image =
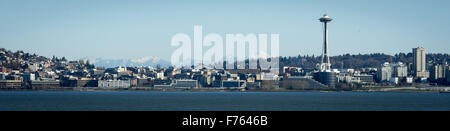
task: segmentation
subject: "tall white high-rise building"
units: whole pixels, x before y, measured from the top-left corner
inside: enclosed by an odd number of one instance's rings
[[[387,82],[391,80],[391,78],[395,78],[397,79],[401,78],[405,78],[409,75],[406,74],[408,73],[407,70],[406,64],[405,66],[402,62],[396,62],[398,63],[391,64],[387,62],[386,62],[380,66],[377,70],[377,77],[376,77],[379,82]],[[397,82],[392,82],[395,83]]]
[[[437,80],[443,78],[445,78],[445,73],[446,69],[445,71],[446,66],[442,64],[437,64],[432,66],[431,65],[430,74],[430,78],[433,80]]]
[[[378,68],[377,75],[377,80],[380,82],[387,82],[391,79],[392,75],[392,66],[387,62],[383,64]]]
[[[413,63],[413,75],[416,77],[424,78],[428,78],[429,77],[429,73],[426,69],[426,55],[425,48],[418,46],[420,47],[414,48],[413,49],[413,54],[414,58]]]
[[[394,72],[393,73],[394,76],[397,77],[407,77],[407,69],[406,65],[401,62],[398,62],[392,65],[393,66],[392,68]]]

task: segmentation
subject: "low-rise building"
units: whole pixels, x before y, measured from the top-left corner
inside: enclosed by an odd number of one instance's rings
[[[228,88],[241,88],[245,87],[246,83],[245,81],[241,80],[225,80],[223,81],[222,82],[221,87]]]
[[[98,83],[98,87],[103,88],[128,88],[132,85],[131,84],[130,80],[99,80]]]
[[[362,75],[355,75],[354,77],[358,78],[360,82],[360,83],[365,84],[373,84],[374,82],[374,80],[373,75],[366,75],[360,74]]]
[[[247,82],[246,84],[246,88],[250,89],[254,89],[261,88],[261,82],[249,82],[251,83]]]
[[[56,88],[60,87],[60,81],[58,80],[32,80],[31,83],[32,88]]]
[[[187,79],[183,79],[181,80],[176,80],[174,86],[176,88],[189,88],[187,89],[194,88],[198,88],[198,81],[196,80]]]
[[[414,78],[412,77],[406,77],[406,83],[408,84],[412,84],[414,82]]]
[[[173,85],[171,84],[166,84],[168,85],[162,84],[161,85],[157,84],[159,85],[154,85],[154,88],[159,89],[169,88],[173,88]]]
[[[154,80],[150,79],[146,79],[141,78],[137,79],[137,87],[153,87],[154,85]]]
[[[98,80],[92,79],[83,79],[81,80],[77,80],[77,87],[97,87],[98,85]]]
[[[0,80],[0,89],[13,89],[22,88],[22,81],[20,80]]]
[[[399,84],[399,78],[397,77],[391,77],[390,82],[390,84]]]

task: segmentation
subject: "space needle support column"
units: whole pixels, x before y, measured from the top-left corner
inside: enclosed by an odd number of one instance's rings
[[[329,22],[325,22],[324,25],[324,53],[327,65],[326,63],[326,70],[330,70],[330,63],[328,53],[328,32],[327,23]]]

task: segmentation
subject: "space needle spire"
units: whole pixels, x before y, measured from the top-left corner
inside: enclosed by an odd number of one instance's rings
[[[331,65],[330,60],[328,54],[328,31],[327,24],[333,20],[326,14],[325,13],[323,17],[318,20],[323,23],[324,29],[324,43],[321,61],[320,70],[323,72],[332,70],[331,69]]]

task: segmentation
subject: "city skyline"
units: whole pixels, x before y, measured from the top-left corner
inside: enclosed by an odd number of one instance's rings
[[[450,111],[450,50],[447,36],[450,32],[449,0],[296,0],[0,0],[0,112],[5,112],[3,124],[13,123],[35,127],[60,125],[70,127],[76,127],[97,122],[118,123],[127,128],[143,125],[152,129],[181,128],[235,128],[250,129],[304,127],[298,123],[314,127],[332,124],[343,125],[372,125],[376,127],[385,127],[403,122],[427,125],[420,116],[406,114],[402,116],[382,115],[368,116],[359,114],[355,117],[341,113],[335,116],[329,113],[310,114],[310,112],[361,111],[396,111]],[[136,111],[139,115],[133,114],[99,116],[91,113],[84,115],[81,112],[127,112]],[[80,112],[72,115],[58,114],[54,117],[47,114],[33,116],[31,112],[73,112]],[[42,121],[44,117],[57,122]],[[144,121],[129,116],[141,117]],[[380,123],[379,118],[388,120]],[[423,115],[440,117],[444,115]],[[307,115],[298,112],[307,111]],[[425,118],[430,121],[436,118]]]
[[[135,1],[131,2],[119,1],[39,1],[0,1],[0,16],[5,19],[0,22],[0,43],[1,47],[13,50],[20,50],[49,57],[54,56],[72,59],[94,58],[115,59],[135,59],[155,56],[167,61],[175,48],[170,46],[170,38],[177,33],[193,34],[192,29],[194,25],[203,25],[205,34],[215,32],[223,36],[227,33],[280,33],[280,56],[314,55],[320,56],[322,44],[321,31],[322,25],[316,19],[326,13],[338,20],[330,24],[332,36],[330,36],[330,55],[352,54],[385,53],[391,55],[398,53],[409,53],[413,47],[421,46],[427,48],[427,52],[434,53],[446,53],[450,52],[446,45],[445,34],[449,34],[450,27],[437,24],[450,22],[450,17],[444,13],[450,10],[444,7],[450,3],[446,1],[347,1],[339,2],[331,1],[325,2],[301,1],[269,1],[265,3],[258,3],[254,1],[220,1],[216,2],[200,1],[189,2],[179,1],[182,5],[159,1]],[[436,22],[433,18],[439,18],[441,22]],[[235,7],[231,11],[229,7]]]

